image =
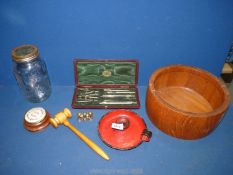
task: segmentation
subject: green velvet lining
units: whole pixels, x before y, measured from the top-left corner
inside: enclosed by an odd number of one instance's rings
[[[78,90],[76,96],[75,105],[78,106],[114,106],[118,107],[133,106],[137,106],[139,105],[137,99],[136,88],[78,88]]]
[[[78,75],[77,77],[78,81],[78,85],[93,84],[135,84],[136,72],[136,62],[90,62],[86,61],[88,62],[78,62],[77,67]]]

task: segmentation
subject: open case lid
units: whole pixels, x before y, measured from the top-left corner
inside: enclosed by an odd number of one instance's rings
[[[103,85],[104,86],[108,85],[115,86],[134,86],[138,84],[138,61],[136,60],[91,60],[79,59],[75,59],[74,62],[74,72],[75,82],[76,86],[99,86]]]

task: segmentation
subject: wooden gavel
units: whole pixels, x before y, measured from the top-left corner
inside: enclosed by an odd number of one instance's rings
[[[64,112],[60,112],[56,114],[54,118],[50,118],[50,123],[56,128],[57,128],[59,124],[63,124],[73,131],[79,138],[83,141],[92,149],[98,154],[104,158],[104,159],[109,160],[109,156],[97,145],[87,137],[79,131],[69,122],[67,118],[71,118],[72,114],[70,110],[67,107],[66,109],[65,107]]]

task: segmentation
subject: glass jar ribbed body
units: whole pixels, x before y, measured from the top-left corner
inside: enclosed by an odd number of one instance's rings
[[[45,100],[50,96],[51,92],[51,86],[46,65],[43,59],[39,57],[38,51],[36,47],[32,45],[25,45],[17,48],[13,50],[12,54],[13,58],[13,72],[20,88],[24,95],[30,102],[37,103],[41,102]],[[35,53],[32,54],[31,52],[35,52]],[[36,52],[35,51],[36,48]]]

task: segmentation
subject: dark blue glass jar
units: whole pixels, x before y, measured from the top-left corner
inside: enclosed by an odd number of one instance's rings
[[[24,45],[22,46],[17,47],[12,51],[13,65],[13,72],[20,88],[24,95],[30,102],[37,103],[41,102],[45,100],[50,96],[51,92],[51,86],[46,65],[43,59],[40,58],[38,50],[34,45]]]

